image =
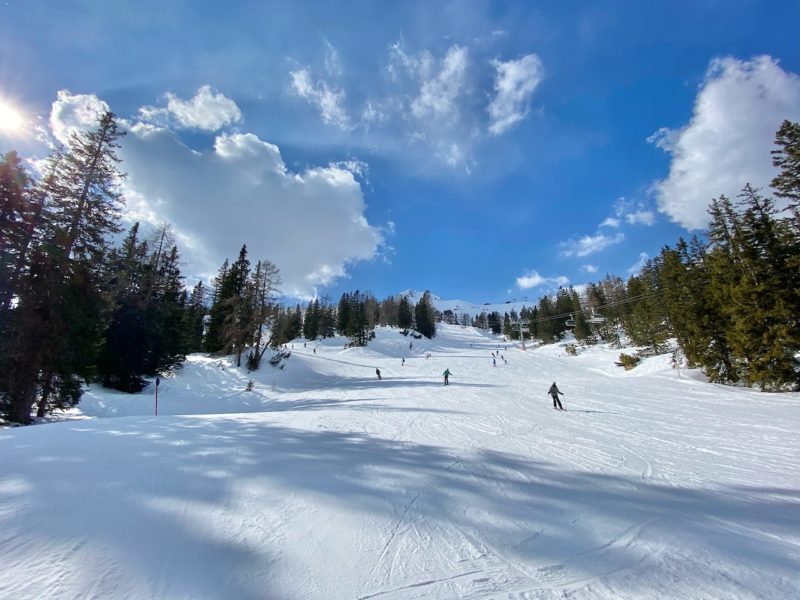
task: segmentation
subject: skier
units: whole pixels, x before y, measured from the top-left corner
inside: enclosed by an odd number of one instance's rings
[[[405,362],[405,358],[402,358],[401,362],[401,366],[404,366]]]
[[[493,357],[493,367],[496,367],[496,358]]]
[[[449,385],[449,377],[451,373],[448,367],[443,373],[444,380],[444,384],[445,386]]]
[[[313,354],[316,354],[316,348],[313,348]]]
[[[376,374],[379,380],[381,380],[382,379],[380,369],[378,368],[376,368]]]
[[[553,405],[554,409],[564,410],[562,405],[558,396],[559,394],[564,395],[557,387],[556,382],[553,383],[548,392],[552,396],[553,400]]]

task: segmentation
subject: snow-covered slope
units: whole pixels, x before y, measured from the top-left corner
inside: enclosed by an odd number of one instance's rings
[[[443,325],[436,339],[410,342],[395,330],[382,329],[368,349],[343,349],[341,339],[295,347],[283,370],[265,367],[253,377],[254,391],[244,391],[249,377],[226,362],[195,355],[179,375],[161,380],[158,417],[153,417],[153,390],[134,397],[93,389],[81,405],[83,420],[0,431],[0,598],[657,598],[796,598],[800,596],[800,404],[798,394],[768,394],[707,384],[696,373],[672,370],[667,357],[653,357],[628,373],[612,365],[620,352],[597,346],[570,358],[559,345],[523,352],[470,328]],[[554,379],[565,394],[566,412],[554,411],[545,392]],[[453,373],[450,387],[441,385],[445,367]],[[491,352],[503,355],[493,368]]]

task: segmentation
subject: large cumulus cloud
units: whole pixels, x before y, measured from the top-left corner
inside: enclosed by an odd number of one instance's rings
[[[208,277],[215,272],[225,257],[235,258],[242,244],[247,243],[251,260],[270,259],[281,269],[285,293],[303,297],[313,294],[316,287],[333,283],[337,278],[346,276],[348,265],[375,257],[384,241],[381,230],[367,222],[363,192],[354,168],[341,164],[314,167],[298,172],[287,169],[279,148],[250,133],[219,133],[212,148],[204,151],[191,150],[171,129],[144,123],[128,123],[129,132],[122,142],[120,153],[128,177],[124,185],[128,200],[127,217],[155,224],[166,220],[176,229],[187,263],[186,272]],[[61,132],[90,122],[83,111],[69,109],[74,105],[102,110],[107,105],[93,96],[75,97],[64,91],[54,105],[51,114],[52,130]]]
[[[721,194],[734,198],[746,182],[759,187],[767,186],[775,173],[770,156],[775,133],[784,119],[800,120],[800,77],[781,68],[777,61],[767,55],[747,61],[727,58],[712,61],[696,98],[693,115],[689,123],[678,129],[663,128],[650,137],[650,141],[671,155],[670,175],[653,186],[660,211],[687,229],[702,229],[708,222],[707,208],[711,200]]]

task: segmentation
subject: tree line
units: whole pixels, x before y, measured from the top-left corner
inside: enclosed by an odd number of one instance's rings
[[[123,135],[112,112],[105,112],[92,130],[73,132],[67,145],[51,151],[36,179],[30,175],[14,150],[0,156],[0,416],[24,424],[53,410],[74,407],[80,400],[84,383],[94,381],[125,392],[141,391],[147,378],[176,369],[190,352],[234,354],[237,365],[257,370],[269,345],[276,347],[303,334],[308,340],[340,334],[350,337],[354,345],[365,345],[376,324],[418,328],[425,335],[435,335],[434,318],[428,295],[412,311],[407,299],[388,299],[380,303],[369,293],[345,293],[337,307],[324,299],[311,302],[303,315],[299,306],[286,308],[277,301],[281,273],[273,263],[263,258],[252,264],[245,245],[234,262],[225,261],[209,290],[202,280],[189,290],[180,268],[181,258],[172,228],[164,223],[146,236],[136,222],[118,244],[111,242],[121,231],[121,210],[125,202],[119,189],[125,178],[117,152]]]
[[[647,347],[653,352],[664,352],[673,338],[689,366],[701,368],[713,382],[732,384],[741,383],[767,390],[796,389],[800,384],[800,166],[800,124],[785,120],[776,134],[772,163],[779,171],[770,184],[776,198],[783,199],[785,206],[779,209],[774,198],[747,184],[735,201],[723,195],[711,201],[709,208],[710,224],[704,235],[678,240],[674,246],[667,245],[636,274],[626,280],[610,275],[598,282],[590,283],[581,297],[573,288],[560,288],[555,295],[541,298],[536,306],[500,315],[496,312],[479,316],[477,324],[516,338],[518,333],[511,323],[522,318],[530,321],[530,336],[549,343],[563,336],[568,327],[579,341],[589,342],[598,339],[617,341],[625,334],[633,345]]]
[[[124,178],[117,151],[123,135],[112,112],[102,114],[93,130],[73,133],[67,145],[54,150],[45,161],[38,178],[31,177],[14,151],[0,157],[0,414],[16,422],[29,423],[35,406],[37,416],[78,404],[85,381],[99,381],[107,386],[126,391],[140,391],[146,377],[175,368],[187,354],[201,349],[205,304],[203,283],[187,291],[179,266],[181,259],[170,227],[166,223],[145,237],[135,223],[118,246],[110,242],[121,231],[120,214],[124,203],[119,187]]]
[[[14,421],[28,424],[35,406],[37,415],[78,404],[86,380],[128,392],[141,391],[147,377],[176,368],[190,352],[234,354],[238,365],[257,370],[266,351],[303,335],[307,340],[345,334],[353,345],[366,345],[377,326],[393,326],[433,338],[437,320],[479,327],[516,337],[515,320],[529,320],[531,336],[547,342],[559,339],[569,327],[579,340],[630,338],[631,343],[661,352],[675,338],[689,365],[702,368],[714,382],[754,384],[768,391],[797,386],[800,343],[800,124],[785,121],[777,132],[772,159],[779,172],[770,186],[787,207],[779,210],[774,199],[747,184],[735,202],[723,195],[711,202],[708,233],[669,245],[626,281],[611,275],[588,285],[583,295],[567,287],[516,314],[483,313],[475,317],[435,311],[429,291],[414,305],[404,296],[378,300],[370,293],[357,290],[343,294],[336,306],[327,298],[314,299],[305,306],[282,306],[277,299],[281,273],[268,259],[251,262],[245,245],[234,262],[224,261],[209,291],[201,281],[189,290],[180,269],[181,259],[172,229],[166,223],[146,236],[135,223],[117,246],[110,242],[120,229],[122,171],[117,151],[122,136],[113,113],[105,112],[93,130],[73,133],[68,144],[51,152],[37,178],[31,177],[14,150],[0,157],[0,413]]]

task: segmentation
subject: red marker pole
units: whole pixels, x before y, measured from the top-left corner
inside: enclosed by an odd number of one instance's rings
[[[159,415],[158,414],[158,390],[160,382],[160,378],[158,377],[157,376],[155,383],[155,416]]]

